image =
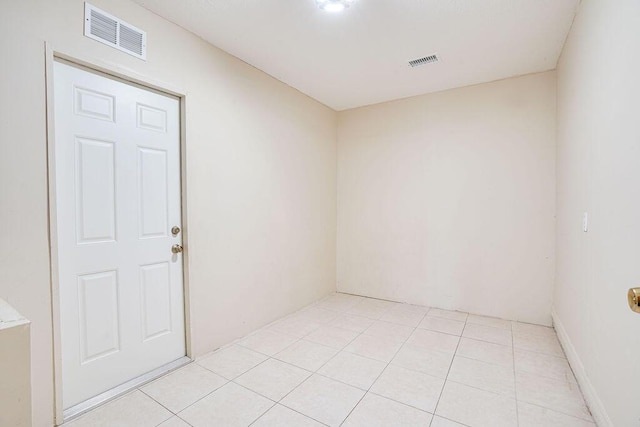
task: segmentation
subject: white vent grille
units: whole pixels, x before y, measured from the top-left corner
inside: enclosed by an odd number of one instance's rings
[[[434,54],[421,58],[409,61],[409,64],[411,67],[415,67],[427,64],[439,62],[440,60],[437,54]]]
[[[108,45],[146,61],[146,32],[139,29],[85,2],[85,21],[84,34],[88,37]]]

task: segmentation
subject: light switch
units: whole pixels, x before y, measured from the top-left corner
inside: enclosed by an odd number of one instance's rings
[[[588,214],[589,213],[585,212],[583,214],[583,223],[582,221],[583,232],[587,232],[588,230]]]

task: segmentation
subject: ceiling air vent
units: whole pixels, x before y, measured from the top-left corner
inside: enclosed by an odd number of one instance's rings
[[[440,60],[437,54],[434,54],[421,58],[409,61],[409,64],[411,67],[415,67],[427,64],[439,62]]]
[[[146,32],[139,29],[85,2],[85,20],[84,35],[88,37],[108,45],[146,61]]]

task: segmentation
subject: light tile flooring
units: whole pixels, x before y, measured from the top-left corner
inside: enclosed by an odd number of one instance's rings
[[[595,426],[553,329],[545,327],[439,309],[397,303],[343,294],[334,294],[314,304],[95,410],[67,424],[71,427],[96,426],[168,427],[245,426],[416,426],[449,427],[459,426],[584,427]]]

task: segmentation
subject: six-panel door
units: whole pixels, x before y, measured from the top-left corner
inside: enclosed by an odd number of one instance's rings
[[[171,253],[172,244],[182,244],[182,235],[170,232],[173,226],[181,226],[179,103],[177,99],[147,90],[61,63],[54,64],[55,122],[55,181],[62,354],[63,406],[68,408],[185,355],[182,255]]]

